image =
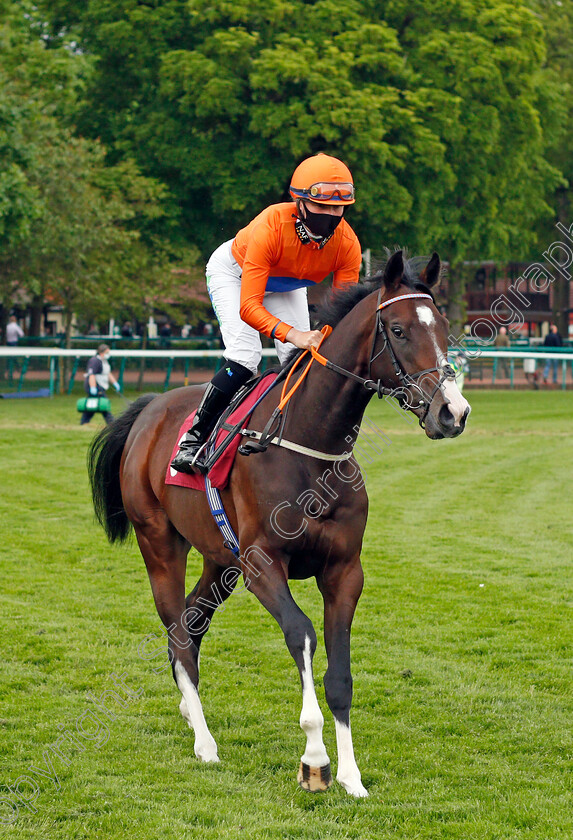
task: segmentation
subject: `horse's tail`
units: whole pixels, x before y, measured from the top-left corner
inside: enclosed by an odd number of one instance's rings
[[[119,480],[119,470],[122,453],[130,431],[137,417],[147,405],[157,395],[147,394],[137,399],[116,419],[97,434],[90,446],[87,459],[94,508],[97,519],[104,529],[110,542],[125,541],[129,533],[131,525],[124,509]]]

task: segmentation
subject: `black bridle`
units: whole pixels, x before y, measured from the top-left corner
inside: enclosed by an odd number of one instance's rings
[[[440,367],[435,367],[409,374],[404,370],[397,357],[382,318],[381,311],[392,304],[403,300],[415,298],[433,299],[430,294],[419,292],[404,294],[381,302],[382,289],[378,295],[376,315],[376,322],[373,334],[368,370],[368,378],[364,378],[326,359],[314,349],[311,351],[314,358],[328,368],[360,383],[368,390],[375,391],[380,399],[386,396],[395,397],[403,410],[410,410],[418,416],[419,422],[423,428],[433,398],[445,380],[455,380],[456,372],[446,360]],[[372,364],[388,350],[395,375],[399,384],[393,388],[385,387],[380,379],[376,380],[372,379]],[[432,391],[429,395],[418,382],[422,376],[438,374]],[[376,349],[380,335],[383,339],[383,347],[376,353]]]
[[[441,366],[427,369],[411,374],[405,372],[396,355],[381,315],[381,310],[399,301],[415,298],[433,299],[430,294],[419,292],[404,294],[381,302],[382,289],[378,295],[376,317],[368,366],[368,378],[362,377],[336,364],[325,357],[313,347],[310,351],[313,359],[329,369],[359,383],[370,391],[374,391],[380,399],[386,396],[395,397],[403,410],[410,410],[418,417],[420,426],[423,428],[433,398],[445,380],[454,380],[456,375],[452,366],[445,360]],[[286,419],[286,415],[279,406],[273,411],[258,440],[248,440],[238,449],[242,455],[264,451],[275,438],[281,438]],[[399,385],[392,388],[384,386],[380,379],[376,380],[372,379],[372,364],[388,350]],[[425,391],[419,382],[421,376],[439,374],[430,395]],[[213,461],[227,445],[232,435],[231,433],[212,457]],[[380,335],[383,339],[383,347],[376,353],[376,349]],[[230,432],[239,432],[245,418]],[[295,356],[288,368],[300,357]],[[244,431],[240,432],[248,437],[248,432]],[[285,368],[279,376],[285,373]]]

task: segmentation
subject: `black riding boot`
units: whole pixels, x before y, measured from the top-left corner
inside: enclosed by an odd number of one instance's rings
[[[251,371],[235,362],[226,362],[225,366],[217,373],[207,388],[200,403],[191,428],[180,443],[179,451],[171,463],[172,468],[180,472],[190,474],[206,471],[202,456],[196,457],[213,430],[219,417],[228,405],[235,394],[251,377]]]

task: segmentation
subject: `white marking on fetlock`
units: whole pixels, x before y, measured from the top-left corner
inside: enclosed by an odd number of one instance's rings
[[[368,793],[361,781],[361,775],[355,759],[350,727],[343,723],[335,719],[335,723],[338,755],[338,765],[337,780],[345,789],[351,795],[357,797],[367,797]]]
[[[177,684],[183,696],[179,708],[181,713],[195,733],[195,739],[194,750],[197,757],[206,762],[218,762],[217,745],[207,726],[198,692],[181,663],[176,661],[174,670]]]
[[[180,712],[184,719],[187,721],[188,725],[192,728],[192,724],[190,715],[187,706],[185,699],[182,697],[179,707]]]
[[[303,702],[300,718],[300,725],[307,737],[306,749],[300,760],[311,767],[323,767],[329,763],[329,758],[323,741],[322,734],[324,719],[317,700],[313,678],[310,637],[306,636],[303,654],[304,667],[302,672]]]

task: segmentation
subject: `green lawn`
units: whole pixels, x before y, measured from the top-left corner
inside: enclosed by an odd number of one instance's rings
[[[84,465],[86,449],[96,426],[79,428],[74,398],[0,402],[0,558],[2,577],[1,654],[2,798],[21,775],[37,779],[39,789],[31,811],[22,804],[14,823],[0,823],[6,838],[90,838],[316,840],[361,838],[487,840],[573,838],[571,795],[573,760],[571,484],[573,393],[467,392],[474,410],[466,432],[459,440],[432,442],[385,404],[372,403],[368,416],[391,438],[366,466],[371,509],[363,556],[367,581],[354,624],[353,665],[355,692],[352,721],[357,758],[370,798],[355,802],[337,784],[325,795],[306,794],[296,786],[296,772],[305,741],[298,724],[301,700],[298,677],[277,626],[250,594],[236,593],[213,622],[202,649],[202,695],[206,718],[219,745],[220,765],[200,765],[193,755],[193,737],[177,710],[179,696],[169,672],[154,673],[159,662],[138,657],[138,645],[159,627],[143,562],[133,541],[126,547],[110,547],[93,520]],[[111,674],[126,674],[126,684],[141,694],[104,727],[87,713],[97,709],[87,695],[112,688]],[[82,751],[69,744],[62,748],[67,764],[51,753],[59,785],[29,770],[46,767],[42,754],[81,719],[95,737]],[[320,597],[312,581],[294,583],[295,596],[321,633]],[[325,741],[335,768],[334,727],[325,704],[321,681],[326,656],[320,646],[315,660],[317,691],[326,718]],[[190,556],[189,589],[201,568],[197,555]],[[0,819],[17,815],[0,797]],[[33,789],[21,782],[24,798]]]

